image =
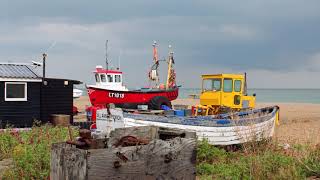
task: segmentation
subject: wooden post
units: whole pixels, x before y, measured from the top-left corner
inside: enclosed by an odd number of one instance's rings
[[[87,178],[87,155],[86,151],[79,149],[75,148],[75,146],[69,145],[65,143],[56,143],[58,144],[53,144],[51,150],[51,156],[50,175],[50,179],[54,180],[57,179],[71,180],[75,179],[82,180],[86,180]]]

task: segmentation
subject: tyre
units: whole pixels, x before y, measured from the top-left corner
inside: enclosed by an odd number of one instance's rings
[[[170,103],[169,99],[163,96],[157,96],[153,98],[152,98],[149,103],[150,109],[157,110],[161,110],[161,106],[164,105],[168,106],[168,107],[172,108],[171,101]]]

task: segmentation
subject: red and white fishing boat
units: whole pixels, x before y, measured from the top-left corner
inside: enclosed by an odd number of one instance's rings
[[[154,63],[149,73],[150,85],[152,81],[155,85],[148,88],[143,88],[136,90],[130,90],[124,86],[122,81],[123,73],[119,70],[112,70],[108,69],[108,59],[107,62],[107,66],[105,69],[101,66],[97,66],[94,72],[95,76],[96,84],[87,86],[88,92],[89,97],[92,105],[96,107],[104,107],[108,104],[113,103],[118,107],[127,108],[137,108],[137,105],[148,105],[148,109],[161,109],[162,105],[165,105],[171,107],[171,101],[177,98],[179,89],[176,84],[176,80],[175,71],[173,67],[174,63],[173,53],[170,46],[169,56],[167,60],[168,66],[168,75],[166,84],[159,84],[158,70],[159,62],[157,49],[156,42],[153,45],[153,57]]]

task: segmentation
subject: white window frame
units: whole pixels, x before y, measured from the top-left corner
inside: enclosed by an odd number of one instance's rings
[[[115,82],[114,79],[115,81],[114,76],[113,74],[107,74],[107,78],[106,76],[107,80],[107,82],[110,83],[114,83]],[[110,76],[112,81],[109,81],[108,75],[109,76]]]
[[[122,82],[121,79],[121,75],[120,74],[116,74],[115,76],[114,74],[114,79],[115,83],[121,83]],[[116,77],[118,76],[120,78],[118,80],[120,81],[116,81]]]
[[[5,101],[27,101],[28,92],[27,91],[27,82],[5,82],[5,90],[4,88],[5,92]],[[23,98],[7,98],[7,84],[24,84],[25,86],[25,97]]]
[[[100,74],[100,82],[102,83],[106,83],[107,82],[107,78],[106,74]],[[103,77],[104,75],[104,82],[103,80],[102,76]]]

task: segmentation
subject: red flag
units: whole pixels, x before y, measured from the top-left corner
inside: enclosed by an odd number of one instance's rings
[[[158,54],[156,46],[154,44],[153,49],[153,59],[156,61],[154,62],[158,62]]]

